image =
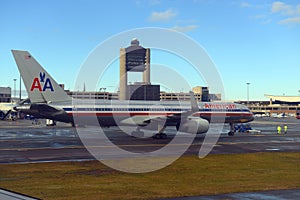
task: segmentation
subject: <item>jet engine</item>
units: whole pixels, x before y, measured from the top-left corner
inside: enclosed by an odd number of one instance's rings
[[[206,133],[208,131],[209,127],[209,122],[207,120],[200,118],[190,118],[185,121],[179,124],[179,126],[176,126],[178,131],[189,133],[195,134],[199,134]]]

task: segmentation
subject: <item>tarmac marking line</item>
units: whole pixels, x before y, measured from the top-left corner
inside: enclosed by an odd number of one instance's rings
[[[106,148],[125,147],[162,147],[168,144],[139,144],[131,145],[127,144],[129,145],[94,145],[86,147],[84,146],[76,146],[56,147],[58,148],[53,147],[49,147],[31,148],[10,148],[0,149],[0,151],[13,151],[11,150],[20,151],[41,150],[48,150],[67,149],[77,149],[96,148]],[[249,144],[283,144],[300,143],[300,141],[271,141],[261,142],[257,141],[259,142],[219,142],[215,144],[214,145],[214,146],[227,145]],[[189,144],[185,143],[182,143],[180,144],[169,144],[167,145],[176,146],[185,146]],[[202,143],[195,143],[193,144],[189,145],[192,146],[202,145]]]

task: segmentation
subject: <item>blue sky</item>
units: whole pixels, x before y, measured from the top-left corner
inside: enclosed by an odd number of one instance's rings
[[[74,82],[81,65],[93,49],[102,42],[112,36],[124,31],[137,28],[152,27],[170,28],[182,32],[200,44],[207,52],[215,64],[222,78],[225,91],[225,98],[229,100],[247,100],[247,88],[246,83],[250,81],[250,100],[267,100],[263,94],[286,95],[300,95],[298,83],[300,71],[300,1],[240,1],[194,0],[187,1],[181,0],[164,1],[158,0],[107,1],[89,0],[53,0],[49,1],[21,0],[6,1],[0,0],[0,67],[1,71],[0,86],[9,86],[13,88],[13,79],[20,77],[10,50],[15,49],[28,50],[47,70],[59,83],[65,83],[67,89],[74,89]],[[194,86],[203,84],[203,80],[196,80],[192,78],[190,85]],[[153,52],[151,61],[159,62],[160,55]],[[185,73],[184,67],[178,66],[170,61],[168,64]],[[109,89],[114,83],[104,81],[101,86]],[[183,88],[179,85],[172,90],[178,91],[189,89]],[[118,80],[118,68],[111,80]]]

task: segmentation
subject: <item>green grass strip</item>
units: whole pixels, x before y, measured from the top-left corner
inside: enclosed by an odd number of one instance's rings
[[[109,168],[97,161],[81,162],[45,163],[35,164],[1,164],[0,177],[0,187],[29,195],[43,199],[53,199],[57,200],[70,199],[144,199],[190,196],[216,194],[238,192],[256,191],[280,189],[289,189],[300,188],[300,153],[253,153],[249,154],[240,154],[210,155],[203,159],[200,159],[195,156],[184,156],[171,165],[161,170],[144,174],[131,174],[119,172]]]

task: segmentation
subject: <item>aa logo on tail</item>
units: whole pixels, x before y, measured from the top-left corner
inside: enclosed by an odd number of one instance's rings
[[[35,77],[33,80],[30,91],[32,91],[36,89],[37,89],[41,92],[43,91],[50,90],[52,92],[54,91],[51,81],[48,77],[46,79],[46,75],[45,72],[40,72],[39,77]]]

